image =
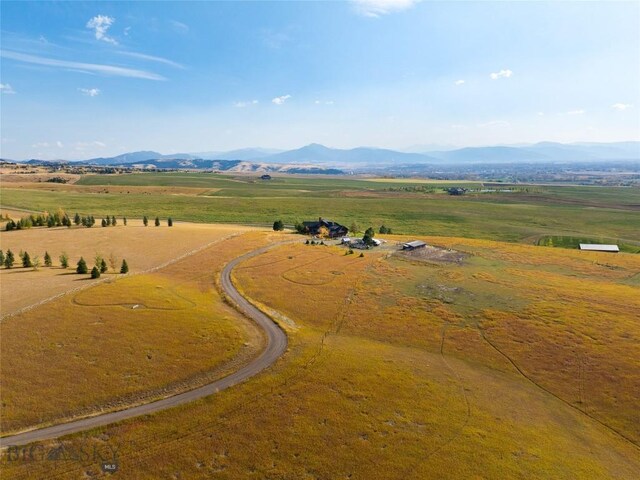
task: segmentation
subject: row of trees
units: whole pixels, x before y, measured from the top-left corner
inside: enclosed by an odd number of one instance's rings
[[[148,226],[149,221],[147,216],[144,216],[143,219],[143,223],[145,227]],[[171,217],[170,216],[167,220],[167,224],[170,228],[171,227],[173,226],[173,222]],[[155,220],[155,225],[156,227],[160,226],[160,221],[159,217],[156,217]]]
[[[93,278],[99,278],[100,274],[108,272],[110,266],[112,271],[116,272],[118,267],[118,258],[112,253],[107,260],[97,253],[94,259],[94,266],[91,272]],[[32,268],[36,270],[41,266],[41,262],[38,256],[31,257],[29,253],[25,251],[20,251],[19,258],[23,268]],[[13,268],[16,260],[13,252],[9,249],[6,254],[0,249],[0,264],[9,269]],[[76,272],[79,274],[87,274],[89,271],[85,260],[82,256],[77,264]],[[69,267],[69,256],[64,252],[59,256],[60,266],[65,269]],[[44,255],[44,267],[53,267],[52,256],[46,251]],[[128,273],[129,269],[127,262],[123,259],[119,269],[120,273],[124,274]]]
[[[89,228],[95,225],[96,221],[94,216],[81,216],[76,212],[73,221],[70,218],[62,209],[58,209],[55,213],[33,214],[22,218],[17,221],[10,218],[5,226],[6,231],[27,229],[33,227],[45,227],[64,226],[71,227],[73,223],[77,226],[83,226]],[[115,216],[106,216],[101,222],[102,227],[112,226],[116,226],[118,222]],[[148,226],[149,220],[147,216],[143,216],[143,225]],[[155,217],[155,226],[161,226],[160,217]],[[173,227],[173,222],[170,216],[166,221],[169,227]],[[127,218],[123,216],[122,221],[124,226],[127,226]],[[284,224],[281,228],[284,229]]]

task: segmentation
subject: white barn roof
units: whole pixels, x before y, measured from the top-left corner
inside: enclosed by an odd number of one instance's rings
[[[597,244],[584,244],[580,243],[580,250],[593,251],[615,252],[619,252],[619,248],[617,245]]]

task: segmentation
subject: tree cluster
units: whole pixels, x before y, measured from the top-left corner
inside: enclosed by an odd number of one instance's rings
[[[99,278],[101,274],[108,272],[110,266],[112,271],[116,273],[118,266],[118,258],[111,252],[108,262],[101,255],[97,254],[94,259],[94,265],[91,271],[92,278]],[[23,268],[32,268],[36,270],[42,265],[38,256],[32,256],[26,251],[20,251],[18,257]],[[14,253],[10,249],[5,253],[0,249],[0,265],[2,265],[7,269],[12,269],[16,261]],[[76,273],[81,274],[85,274],[90,273],[86,262],[82,256],[76,265]],[[69,267],[69,256],[64,252],[59,255],[60,266],[65,269]],[[53,262],[51,255],[46,250],[43,258],[45,267],[53,267]],[[123,258],[119,271],[122,275],[128,273],[129,269],[127,262]]]
[[[51,214],[47,213],[41,214],[33,214],[21,218],[17,221],[10,219],[5,226],[5,231],[20,230],[35,227],[56,227],[64,226],[71,227],[72,223],[69,217],[62,209],[58,209],[55,213]]]

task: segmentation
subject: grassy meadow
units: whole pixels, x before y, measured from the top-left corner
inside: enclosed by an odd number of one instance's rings
[[[273,249],[238,266],[233,279],[254,301],[282,312],[290,343],[287,353],[264,375],[201,401],[146,418],[132,420],[70,437],[64,444],[69,449],[118,446],[119,474],[128,479],[177,478],[262,478],[443,479],[480,478],[635,479],[640,468],[638,418],[634,402],[640,393],[637,310],[637,288],[627,284],[640,268],[640,257],[624,253],[616,256],[439,236],[426,240],[460,252],[462,261],[432,261],[385,252],[345,255],[342,248],[296,244]],[[98,475],[99,467],[93,460],[3,464],[14,478],[75,478],[79,475]],[[588,294],[596,288],[602,299],[596,307]],[[539,281],[541,271],[549,281]]]
[[[447,195],[441,188],[451,183],[398,180],[370,181],[366,179],[334,178],[300,178],[276,177],[270,181],[261,181],[251,176],[230,176],[202,173],[176,173],[172,172],[117,175],[84,175],[74,185],[49,186],[21,184],[19,188],[2,188],[2,206],[36,210],[53,210],[60,206],[71,212],[101,216],[115,211],[130,217],[157,216],[197,222],[268,224],[279,218],[288,224],[324,216],[349,226],[355,220],[361,227],[387,225],[397,233],[416,235],[435,235],[531,242],[543,235],[602,237],[621,239],[633,245],[640,244],[640,223],[637,218],[640,201],[639,189],[623,188],[522,186],[515,192],[479,193],[456,196]],[[435,194],[410,190],[412,186],[418,188],[433,187]],[[459,186],[479,186],[468,182],[459,182]]]

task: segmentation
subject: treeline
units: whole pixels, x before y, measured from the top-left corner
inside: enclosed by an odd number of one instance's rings
[[[109,267],[113,273],[118,273],[125,274],[129,272],[129,267],[125,258],[121,262],[112,252],[107,260],[98,253],[94,258],[94,265],[90,273],[92,278],[99,278],[101,274],[109,272]],[[42,262],[39,256],[32,256],[26,251],[20,251],[18,256],[20,263],[23,268],[31,268],[36,271],[43,265],[46,267],[54,267],[51,255],[46,250]],[[5,253],[0,249],[0,265],[2,265],[7,269],[13,268],[16,261],[14,253],[10,249]],[[76,273],[81,274],[87,274],[89,271],[87,264],[82,256],[76,265]],[[65,269],[69,267],[69,257],[67,253],[63,251],[58,258],[61,268]]]
[[[81,216],[76,212],[72,221],[63,209],[58,209],[55,213],[51,214],[45,212],[44,214],[31,214],[18,220],[9,219],[5,226],[5,231],[28,229],[34,227],[59,227],[63,226],[70,227],[73,225],[90,228],[94,226],[96,222],[95,217],[91,215],[87,216]],[[114,226],[118,225],[118,220],[113,216],[107,216],[101,220],[102,227]],[[148,226],[149,220],[147,216],[143,216],[143,222],[144,226]],[[170,216],[166,221],[169,227],[173,227],[173,222]],[[161,222],[159,217],[155,217],[155,226],[160,226]],[[127,218],[122,216],[122,224],[127,227]]]

